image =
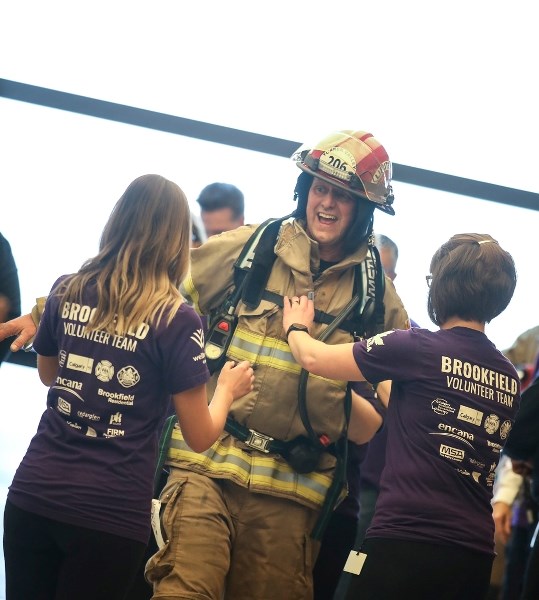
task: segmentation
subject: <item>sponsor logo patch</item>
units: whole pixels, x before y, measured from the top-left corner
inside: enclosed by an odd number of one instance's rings
[[[137,384],[140,380],[140,376],[136,368],[132,366],[126,366],[119,370],[117,374],[117,378],[119,382],[124,388],[128,388],[132,387]]]
[[[197,329],[190,337],[190,339],[194,341],[201,349],[203,349],[205,344],[204,339],[204,331],[201,329]]]
[[[118,412],[110,416],[110,419],[109,424],[114,425],[121,425],[122,419],[122,413]]]
[[[67,360],[67,368],[70,369],[80,371],[86,373],[92,373],[93,364],[94,360],[91,358],[71,353],[69,353]]]
[[[465,453],[463,450],[442,444],[440,446],[440,455],[444,457],[455,461],[460,462],[465,458]]]
[[[483,418],[483,412],[471,408],[466,406],[461,405],[458,412],[457,419],[461,420],[476,426],[480,426]]]
[[[492,414],[485,417],[484,427],[487,432],[492,435],[498,430],[500,423],[500,418],[496,415]]]
[[[97,379],[103,382],[109,382],[112,378],[114,374],[115,369],[111,362],[107,360],[100,360],[96,366],[95,371],[95,375]]]
[[[487,444],[493,451],[494,452],[499,454],[502,448],[502,447],[500,444],[487,440]]]
[[[71,415],[71,404],[67,401],[60,397],[57,400],[57,405],[58,411],[66,415]]]
[[[431,405],[432,409],[436,414],[440,415],[444,415],[451,414],[455,412],[455,410],[451,404],[444,399],[440,398],[436,398],[436,399],[432,401]]]
[[[511,432],[512,425],[511,421],[507,420],[505,421],[504,421],[500,427],[500,438],[504,440],[506,439],[509,434],[510,430]]]

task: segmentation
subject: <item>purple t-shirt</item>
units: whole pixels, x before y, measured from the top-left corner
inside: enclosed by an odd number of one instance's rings
[[[482,332],[463,327],[433,332],[425,329],[397,330],[383,333],[354,345],[354,357],[364,376],[373,383],[388,379],[393,381],[386,423],[388,430],[385,467],[381,480],[375,515],[367,534],[368,538],[390,538],[462,546],[474,550],[492,554],[494,546],[494,526],[491,509],[492,486],[500,453],[510,431],[520,400],[520,386],[515,369]]]
[[[66,303],[60,308],[58,297],[50,293],[34,344],[37,353],[46,356],[59,356],[60,364],[55,383],[49,388],[46,409],[27,451],[16,473],[8,494],[9,500],[22,509],[66,523],[99,530],[147,543],[150,531],[150,509],[159,432],[172,395],[206,383],[209,375],[203,351],[204,337],[201,320],[192,308],[184,302],[168,327],[166,314],[158,326],[143,324],[124,336],[112,335],[102,331],[88,333],[85,327],[91,311],[97,304],[95,286],[90,286],[84,292],[81,304]]]

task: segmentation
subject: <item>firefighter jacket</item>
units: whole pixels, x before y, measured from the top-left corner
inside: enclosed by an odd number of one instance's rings
[[[229,415],[249,428],[278,440],[289,441],[306,432],[298,411],[298,385],[301,368],[296,362],[286,341],[282,323],[282,309],[273,302],[263,299],[257,307],[249,308],[240,301],[236,309],[238,323],[226,354],[231,360],[249,360],[255,368],[254,390],[233,403]],[[312,507],[320,507],[331,482],[335,458],[326,452],[317,470],[307,474],[297,474],[280,455],[255,451],[225,432],[209,450],[201,454],[193,453],[184,442],[178,428],[173,432],[167,464],[206,473],[209,477],[226,478],[256,491],[290,498]],[[276,256],[265,290],[284,296],[303,295],[314,290],[315,308],[335,316],[349,303],[353,294],[356,265],[364,263],[367,255],[367,242],[354,253],[319,273],[320,267],[318,244],[307,236],[302,221],[288,219],[281,227],[274,249]],[[191,271],[184,284],[183,292],[201,315],[208,315],[220,305],[233,288],[234,263],[257,226],[249,225],[212,237],[200,247],[192,251]],[[333,442],[342,436],[345,425],[344,402],[347,382],[309,375],[306,398],[310,423],[317,434],[324,434]],[[408,317],[391,281],[386,277],[384,300],[385,310],[385,329],[409,327]],[[330,343],[345,343],[354,341],[351,333],[337,328],[326,341]],[[315,322],[311,334],[316,338],[328,326]],[[214,374],[208,388],[209,398],[213,395],[218,374]]]

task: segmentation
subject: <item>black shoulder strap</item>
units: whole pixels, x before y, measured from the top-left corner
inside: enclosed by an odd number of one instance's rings
[[[160,436],[158,450],[158,457],[154,475],[154,498],[158,498],[160,491],[159,487],[163,468],[166,458],[170,441],[174,427],[177,422],[177,417],[175,414],[168,417],[165,422]]]
[[[269,277],[276,256],[274,250],[275,244],[283,221],[288,217],[277,219],[270,219],[258,227],[246,244],[235,264],[235,284],[238,289],[239,279],[247,278],[243,287],[241,299],[249,308],[254,308],[259,305]]]
[[[237,303],[241,299],[250,308],[255,308],[263,298],[282,307],[282,296],[265,289],[276,257],[274,248],[282,223],[292,215],[280,218],[271,218],[260,224],[244,246],[234,265],[234,290],[227,300],[226,307],[228,313],[233,312]],[[384,306],[385,278],[378,250],[375,245],[370,245],[364,263],[356,266],[353,295],[360,298],[354,309],[349,311],[349,318],[340,322],[339,327],[356,335],[371,336],[384,330]],[[315,321],[330,325],[336,316],[315,310]]]

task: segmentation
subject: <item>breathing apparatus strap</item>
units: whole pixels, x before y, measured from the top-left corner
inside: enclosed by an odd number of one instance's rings
[[[168,417],[164,423],[159,441],[158,450],[158,458],[154,475],[154,489],[153,498],[158,498],[160,493],[161,480],[163,468],[166,459],[172,433],[174,427],[177,422],[177,417],[175,414]]]
[[[352,299],[337,316],[315,310],[315,322],[329,325],[318,338],[323,342],[338,328],[351,333],[355,339],[372,335],[383,330],[384,324],[384,304],[385,278],[378,251],[373,242],[372,231],[370,231],[368,250],[365,260],[356,267]],[[225,302],[223,308],[229,316],[233,314],[240,299],[250,308],[255,308],[263,298],[283,308],[283,296],[265,289],[276,257],[274,250],[277,237],[282,223],[293,215],[289,215],[280,219],[269,219],[260,225],[245,245],[234,265],[235,269],[234,277],[235,289]],[[320,516],[311,534],[314,539],[321,539],[332,511],[339,497],[346,479],[347,453],[348,446],[347,432],[351,409],[351,387],[348,383],[344,403],[345,426],[342,437],[334,444],[337,461],[335,473],[332,484],[326,495]],[[306,400],[307,381],[309,372],[301,370],[298,388],[298,410],[309,438],[322,452],[328,449],[313,429],[309,418]],[[227,430],[231,425],[227,422]]]
[[[364,262],[356,268],[354,283],[354,291],[352,299],[321,334],[317,339],[324,341],[343,323],[348,315],[356,309],[356,327],[353,334],[355,338],[365,335],[370,329],[373,318],[377,320],[373,328],[377,329],[380,317],[384,325],[384,274],[378,278],[379,273],[382,269],[379,256],[375,247],[370,245]],[[333,481],[327,493],[319,516],[310,536],[316,540],[321,540],[330,518],[347,478],[348,446],[348,426],[350,418],[352,401],[350,384],[348,382],[344,402],[345,423],[343,434],[335,444],[335,453],[337,460]],[[309,418],[307,404],[307,382],[309,374],[307,370],[301,369],[298,387],[298,410],[304,426],[310,438],[321,446],[320,438],[313,429]]]
[[[249,308],[255,308],[259,305],[276,257],[274,250],[275,245],[281,225],[289,216],[278,219],[269,219],[260,225],[245,245],[234,265],[235,270],[234,279],[236,289],[242,288],[241,299]]]

